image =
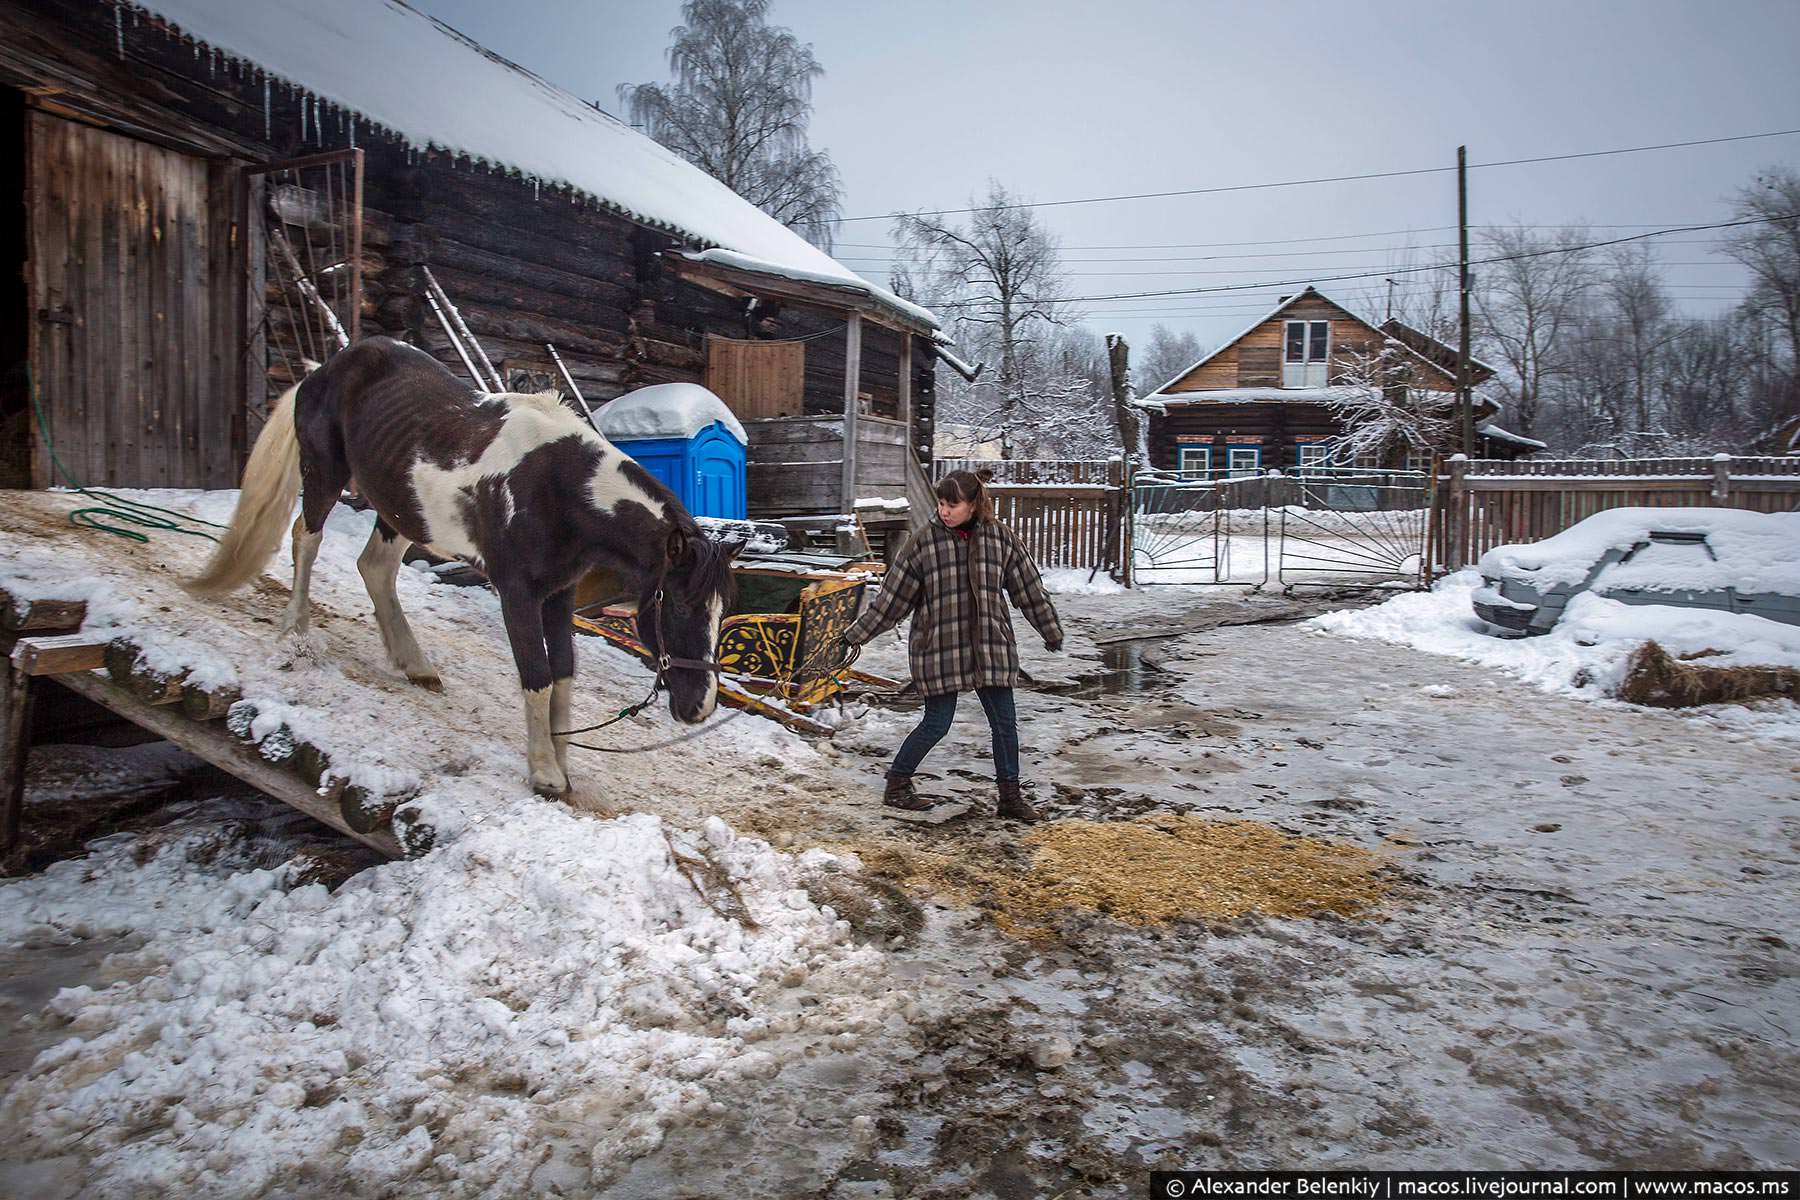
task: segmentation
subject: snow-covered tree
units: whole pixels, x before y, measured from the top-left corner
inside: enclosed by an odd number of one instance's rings
[[[827,152],[810,148],[807,136],[813,81],[824,73],[809,45],[801,43],[789,29],[767,25],[768,0],[686,0],[682,9],[684,24],[674,28],[668,56],[674,83],[619,86],[618,93],[633,118],[654,139],[695,164],[776,219],[829,251],[842,197],[840,177]]]
[[[1344,465],[1371,461],[1389,469],[1402,466],[1409,451],[1425,456],[1453,445],[1458,434],[1453,394],[1412,386],[1411,375],[1415,360],[1400,342],[1386,337],[1378,343],[1346,346],[1334,356],[1335,382],[1323,403],[1343,425],[1343,433],[1332,443],[1331,461]]]
[[[1205,357],[1206,351],[1192,331],[1174,332],[1159,323],[1153,325],[1149,336],[1134,354],[1132,365],[1132,375],[1141,392],[1146,393],[1172,381],[1177,375]]]

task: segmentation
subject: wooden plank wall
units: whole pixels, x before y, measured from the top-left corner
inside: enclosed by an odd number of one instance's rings
[[[741,421],[800,415],[804,404],[804,371],[806,344],[798,342],[758,342],[727,338],[716,334],[708,335],[707,387],[722,398]]]
[[[30,271],[33,302],[48,318],[33,323],[33,363],[55,456],[79,484],[96,486],[227,487],[237,482],[231,430],[236,409],[235,344],[240,277],[229,243],[232,175],[208,161],[34,111],[28,128],[31,225]],[[60,482],[40,442],[33,472],[35,487]]]
[[[1082,485],[989,485],[996,518],[1017,534],[1039,569],[1104,567],[1118,562],[1116,542],[1122,523],[1118,516],[1126,490],[1101,484]]]
[[[749,438],[748,488],[751,517],[844,512],[842,472],[843,420],[837,416],[811,416],[795,418],[744,421]],[[905,497],[904,459],[906,432],[899,422],[865,416],[857,422],[858,469],[857,498],[901,498]]]

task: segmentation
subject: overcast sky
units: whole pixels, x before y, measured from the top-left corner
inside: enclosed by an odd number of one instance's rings
[[[1490,4],[1411,0],[1374,4],[1200,0],[907,0],[774,0],[770,19],[812,45],[827,74],[815,86],[811,144],[829,151],[844,177],[846,217],[965,206],[992,178],[1034,203],[1454,166],[1457,145],[1469,146],[1471,225],[1588,223],[1597,239],[1729,219],[1729,197],[1764,165],[1800,165],[1800,135],[1509,167],[1477,164],[1800,129],[1800,0],[1513,0]],[[1398,178],[1039,208],[1041,219],[1062,239],[1074,297],[1379,273],[1417,259],[1404,249],[1454,243],[1455,175],[1449,171]],[[668,31],[680,22],[679,0],[411,0],[480,43],[618,114],[618,84],[667,81]],[[1139,343],[1154,322],[1195,332],[1209,346],[1235,334],[1294,286],[1139,301],[1096,299],[1083,304],[1095,331],[1118,330]],[[1726,312],[1742,287],[1742,272],[1710,251],[1711,233],[1654,239],[1672,294],[1685,313]],[[889,219],[846,221],[834,253],[869,279],[887,283]],[[1378,319],[1382,281],[1320,282],[1321,289]]]

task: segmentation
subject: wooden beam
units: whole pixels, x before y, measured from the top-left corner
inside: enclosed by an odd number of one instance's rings
[[[13,647],[11,655],[13,667],[29,676],[55,675],[96,669],[105,665],[106,643],[92,641],[82,633],[21,637]]]
[[[221,724],[193,722],[176,707],[147,705],[103,676],[86,672],[55,676],[57,682],[314,818],[394,859],[405,856],[391,829],[361,834],[347,827],[335,798],[327,799],[293,775],[266,762],[255,747],[236,740]]]
[[[859,404],[862,330],[860,314],[853,312],[848,315],[846,330],[845,388],[843,432],[843,457],[841,499],[841,511],[847,514],[852,512],[857,492],[857,423]]]
[[[0,630],[17,634],[42,633],[67,633],[79,629],[85,618],[85,601],[73,601],[42,599],[25,601],[22,611],[9,593],[0,590]]]
[[[23,792],[29,745],[31,695],[31,676],[14,668],[10,658],[0,659],[0,850],[9,850],[17,844],[20,831]]]

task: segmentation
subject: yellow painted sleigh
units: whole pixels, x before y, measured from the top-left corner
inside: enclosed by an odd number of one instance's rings
[[[891,690],[901,686],[898,682],[855,669],[832,670],[837,642],[858,615],[865,587],[885,570],[883,563],[818,553],[784,552],[736,562],[737,602],[721,623],[716,659],[721,664],[720,701],[761,714],[803,731],[829,733],[831,728],[805,715],[855,685]],[[591,575],[577,587],[577,630],[603,638],[648,661],[648,654],[636,635],[636,604],[616,596],[603,576]]]

